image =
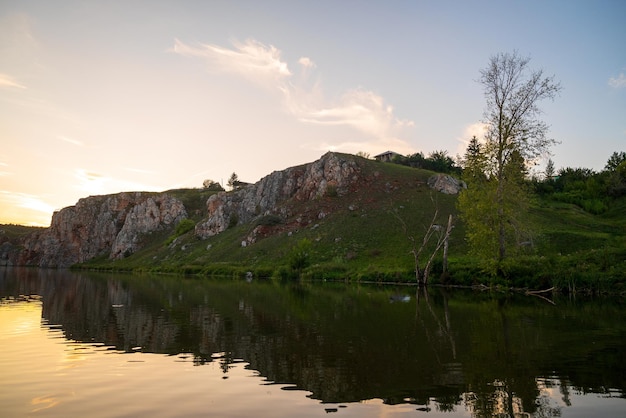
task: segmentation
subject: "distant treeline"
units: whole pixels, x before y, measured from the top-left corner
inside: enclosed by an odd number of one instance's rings
[[[589,213],[598,214],[603,213],[609,209],[612,201],[626,195],[626,152],[613,152],[602,171],[597,172],[588,168],[579,168],[567,167],[555,170],[552,161],[549,161],[545,172],[540,176],[527,176],[528,183],[537,194],[543,197],[548,197],[561,202],[575,204]],[[398,155],[391,161],[397,164],[460,176],[463,172],[462,162],[458,162],[448,155],[447,151],[433,151],[426,157],[420,152],[405,156]]]

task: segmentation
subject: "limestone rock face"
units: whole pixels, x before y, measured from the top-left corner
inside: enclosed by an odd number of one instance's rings
[[[23,248],[14,264],[23,265],[36,265],[42,267],[64,267],[83,262],[100,255],[106,254],[113,258],[120,258],[137,250],[139,235],[158,230],[187,217],[184,206],[179,200],[166,195],[157,195],[150,193],[133,192],[135,193],[121,193],[114,195],[96,196],[80,199],[76,205],[62,209],[53,215],[50,227],[29,236],[23,241]]]
[[[181,201],[165,195],[158,195],[160,196],[151,197],[135,205],[128,213],[121,229],[117,234],[113,243],[111,250],[110,258],[119,259],[133,253],[139,249],[139,238],[144,234],[162,229],[166,225],[174,224],[187,216],[185,208]]]
[[[286,217],[289,213],[281,213],[281,202],[290,199],[301,201],[311,200],[329,194],[335,194],[340,196],[348,192],[350,186],[359,180],[360,169],[354,160],[344,158],[340,155],[329,152],[313,163],[289,168],[282,171],[273,172],[256,183],[235,191],[227,193],[223,192],[212,196],[207,200],[207,218],[196,225],[195,234],[200,238],[206,238],[221,233],[234,223],[246,223],[261,215],[276,214]]]
[[[463,189],[467,188],[465,182],[459,180],[449,175],[440,173],[432,176],[428,179],[427,183],[429,187],[439,192],[450,195],[457,194]]]

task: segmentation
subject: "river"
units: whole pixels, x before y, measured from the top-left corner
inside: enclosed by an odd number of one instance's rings
[[[626,309],[624,298],[559,297],[555,299],[481,291],[454,291],[435,288],[419,293],[415,287],[333,283],[277,283],[258,280],[240,281],[141,275],[123,275],[0,267],[0,417],[252,417],[392,417],[626,417]]]

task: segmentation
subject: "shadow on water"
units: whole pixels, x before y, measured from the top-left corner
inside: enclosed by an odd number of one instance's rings
[[[490,415],[499,411],[536,413],[541,416],[558,416],[559,408],[542,400],[542,391],[548,388],[560,391],[565,406],[571,391],[623,397],[626,384],[626,320],[622,299],[556,300],[556,306],[536,298],[498,293],[337,284],[333,283],[288,283],[201,280],[170,277],[130,276],[27,269],[0,269],[0,298],[39,294],[43,301],[43,316],[48,323],[61,325],[67,339],[101,343],[119,350],[168,354],[193,353],[196,366],[218,361],[226,378],[233,363],[244,361],[267,380],[310,392],[312,398],[331,403],[381,399],[388,404],[410,403],[449,412],[462,405],[477,416]]]

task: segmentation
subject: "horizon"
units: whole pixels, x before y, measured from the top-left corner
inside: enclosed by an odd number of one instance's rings
[[[244,181],[253,183],[273,171],[314,161],[328,151],[377,154],[390,150],[404,155],[445,150],[453,157],[463,153],[472,134],[480,138],[484,96],[477,79],[493,54],[516,51],[531,58],[530,69],[541,69],[564,87],[554,102],[542,102],[543,118],[551,127],[549,135],[561,143],[551,149],[555,168],[580,167],[600,171],[613,152],[624,151],[626,132],[626,51],[622,46],[626,33],[621,17],[626,14],[626,3],[608,0],[595,2],[516,2],[474,1],[364,3],[360,2],[196,1],[135,3],[70,0],[60,4],[37,1],[5,1],[0,6],[0,106],[0,224],[49,226],[53,212],[75,204],[82,197],[132,191],[163,191],[179,188],[201,188],[205,178],[224,184],[233,171]]]

